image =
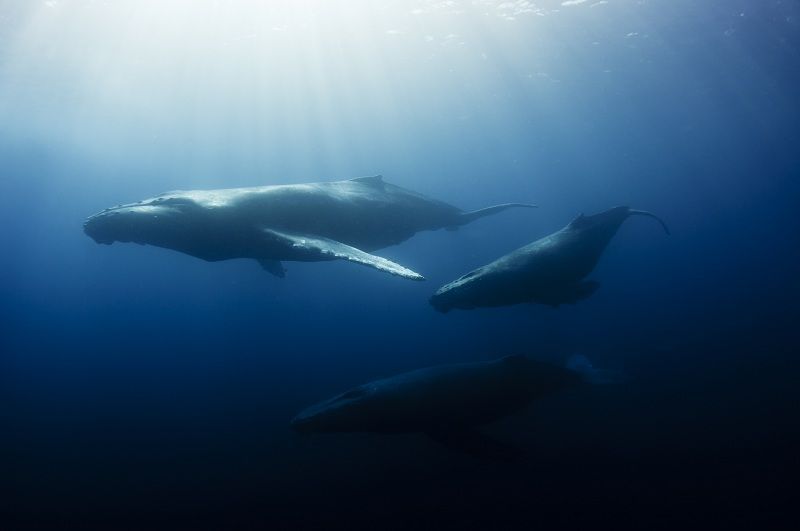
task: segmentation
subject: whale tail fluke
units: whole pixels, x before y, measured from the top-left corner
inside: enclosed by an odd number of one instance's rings
[[[632,209],[628,210],[629,215],[637,215],[649,217],[653,218],[659,222],[667,235],[670,235],[671,233],[668,227],[664,221],[659,217],[652,213],[648,211]]]
[[[505,203],[467,212],[461,213],[458,219],[457,225],[451,228],[456,228],[459,226],[464,225],[483,217],[493,215],[509,208],[537,208],[537,205],[521,203]]]
[[[597,385],[619,384],[626,380],[624,374],[618,371],[598,369],[593,366],[589,359],[582,355],[573,355],[567,361],[566,368],[579,374],[584,382]]]

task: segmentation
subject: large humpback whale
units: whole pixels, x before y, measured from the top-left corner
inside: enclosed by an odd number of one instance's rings
[[[476,429],[523,409],[536,399],[582,383],[611,383],[619,380],[619,376],[612,372],[594,369],[585,357],[575,356],[563,367],[514,355],[491,361],[437,366],[405,373],[359,386],[304,410],[291,421],[291,426],[300,433],[339,433],[343,432],[408,433],[421,432],[450,448],[486,457],[513,457],[513,448],[490,438]]]
[[[380,175],[343,181],[212,190],[174,191],[135,203],[115,206],[92,216],[84,223],[84,231],[98,243],[110,244],[116,241],[148,244],[175,250],[209,261],[243,258],[254,258],[268,271],[280,277],[285,276],[281,261],[315,261],[343,259],[362,264],[412,280],[422,280],[423,276],[398,264],[370,253],[374,250],[403,242],[419,231],[458,227],[479,218],[513,207],[531,207],[524,204],[503,204],[469,212],[385,182]]]
[[[470,309],[478,307],[501,306],[532,302],[556,306],[566,303],[574,303],[591,295],[599,285],[596,281],[582,281],[594,269],[606,247],[623,222],[632,214],[651,217],[659,221],[668,235],[669,231],[664,221],[651,213],[621,206],[590,216],[580,215],[559,231],[518,249],[488,264],[478,268],[443,286],[431,297],[430,302],[438,311],[446,312],[453,308]]]

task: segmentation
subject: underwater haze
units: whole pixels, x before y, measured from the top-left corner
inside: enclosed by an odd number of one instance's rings
[[[613,525],[640,529],[788,528],[796,526],[797,451],[800,447],[798,299],[800,295],[800,4],[792,0],[199,0],[0,0],[0,487],[0,529],[549,529]],[[285,262],[286,278],[275,278],[250,259],[208,262],[167,249],[130,243],[98,244],[82,232],[85,219],[106,208],[172,191],[335,181],[379,174],[389,182],[469,211],[506,202],[535,203],[538,209],[513,209],[452,230],[423,231],[403,243],[371,252],[421,273],[427,281],[413,282],[345,261]],[[366,382],[434,365],[493,360],[511,354],[560,365],[575,354],[626,376],[621,384],[577,388],[547,397],[488,427],[484,431],[521,449],[522,459],[503,463],[451,451],[421,434],[296,434],[289,423],[304,408]],[[593,296],[555,308],[537,303],[439,313],[427,302],[437,287],[563,227],[581,213],[592,214],[619,205],[654,212],[671,227],[669,237],[653,219],[631,218],[621,228],[588,278],[600,284]]]

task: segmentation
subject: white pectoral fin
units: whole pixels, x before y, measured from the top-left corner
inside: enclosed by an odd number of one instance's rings
[[[356,248],[334,240],[319,236],[298,235],[270,229],[262,229],[270,238],[280,241],[291,247],[291,253],[296,259],[309,261],[335,259],[342,259],[361,264],[395,275],[412,280],[424,280],[423,276],[394,262],[378,256],[370,254]]]

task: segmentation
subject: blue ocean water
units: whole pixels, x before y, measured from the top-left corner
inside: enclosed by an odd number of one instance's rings
[[[552,528],[610,524],[652,528],[792,525],[798,442],[798,216],[800,144],[800,4],[787,0],[289,1],[127,1],[0,1],[0,415],[2,419],[0,528],[153,529]],[[287,278],[278,280],[247,259],[210,263],[164,249],[130,244],[99,246],[81,231],[85,218],[101,209],[175,189],[216,188],[336,180],[372,175],[469,210],[508,201],[537,202],[537,211],[508,211],[452,231],[426,232],[376,253],[425,274],[427,281],[414,283],[346,262],[287,263]],[[500,465],[449,452],[421,435],[331,435],[300,439],[288,425],[300,409],[359,383],[430,365],[494,359],[509,353],[560,363],[576,353],[629,376],[621,385],[585,388],[553,396],[486,430],[524,449],[524,462]],[[561,227],[581,212],[592,213],[620,204],[653,211],[670,223],[669,238],[650,220],[630,219],[617,234],[591,277],[602,285],[592,298],[556,309],[535,305],[437,313],[426,302],[438,286]]]

